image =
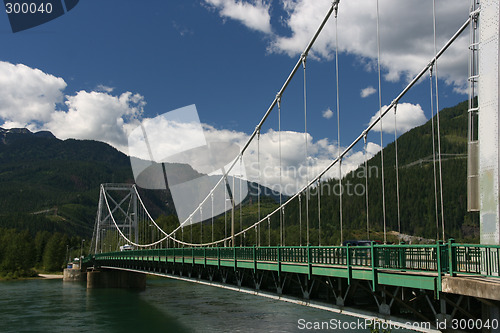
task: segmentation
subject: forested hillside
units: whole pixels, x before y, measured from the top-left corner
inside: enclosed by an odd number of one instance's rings
[[[436,239],[436,219],[432,138],[431,121],[398,137],[398,149],[401,226],[401,233]],[[478,242],[479,220],[477,213],[466,213],[467,199],[467,158],[467,101],[454,107],[445,109],[440,112],[440,119],[443,185],[445,237],[453,237],[461,241]],[[343,214],[344,240],[367,238],[366,197],[361,189],[365,189],[365,174],[364,165],[344,177]],[[322,189],[324,194],[321,198],[322,244],[339,244],[340,238],[339,197],[332,191],[338,180],[323,181]],[[379,153],[368,161],[368,206],[370,230],[378,232],[378,240],[383,229],[381,154]],[[384,166],[386,213],[387,230],[398,230],[395,154],[395,143],[390,143],[384,150]],[[291,244],[299,243],[299,214],[298,199],[286,208],[287,242]],[[309,218],[311,226],[311,243],[318,244],[318,207],[317,196],[313,195],[309,203]],[[362,195],[348,195],[347,184],[353,189],[357,184]],[[302,221],[305,221],[305,205],[302,199]],[[441,215],[440,205],[438,201],[439,217]],[[438,163],[435,168],[439,176]],[[438,199],[440,198],[438,178]],[[301,239],[305,239],[304,232]]]

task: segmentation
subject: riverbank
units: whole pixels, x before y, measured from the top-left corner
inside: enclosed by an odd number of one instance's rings
[[[38,274],[37,278],[50,279],[63,279],[63,274]]]
[[[0,281],[7,281],[22,280],[43,279],[63,279],[63,273],[55,272],[51,272],[53,273],[33,273],[33,275],[29,276],[20,276],[16,274],[8,274],[4,276],[0,276]]]

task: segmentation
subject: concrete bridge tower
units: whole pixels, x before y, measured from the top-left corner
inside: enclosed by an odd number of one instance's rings
[[[479,74],[477,78],[478,84],[478,114],[479,166],[480,238],[481,244],[500,244],[500,191],[499,187],[500,181],[500,120],[499,113],[500,109],[499,92],[499,21],[500,17],[499,6],[499,0],[480,0],[481,11],[479,18]]]

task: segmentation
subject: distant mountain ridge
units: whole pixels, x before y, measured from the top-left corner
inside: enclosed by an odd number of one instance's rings
[[[9,144],[13,140],[19,139],[26,135],[31,135],[35,137],[44,138],[51,138],[55,139],[56,137],[49,131],[44,131],[32,132],[28,129],[24,128],[19,128],[5,129],[0,127],[0,132],[1,142],[4,144]]]
[[[37,231],[39,225],[43,224],[42,230],[59,231],[87,236],[91,235],[96,210],[100,184],[112,182],[131,183],[133,179],[129,158],[124,154],[105,143],[90,140],[58,139],[52,133],[45,131],[33,133],[27,129],[0,129],[0,227],[26,227],[32,231]],[[159,207],[166,198],[154,197],[150,203],[153,212],[159,213]],[[40,215],[32,215],[32,213],[48,210],[56,214]]]

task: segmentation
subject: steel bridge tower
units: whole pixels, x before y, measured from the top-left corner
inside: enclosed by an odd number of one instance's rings
[[[138,216],[138,199],[136,190],[134,184],[101,184],[97,216],[94,231],[92,246],[94,253],[99,253],[117,250],[120,245],[125,245],[122,241],[121,233],[137,244],[139,239]]]

